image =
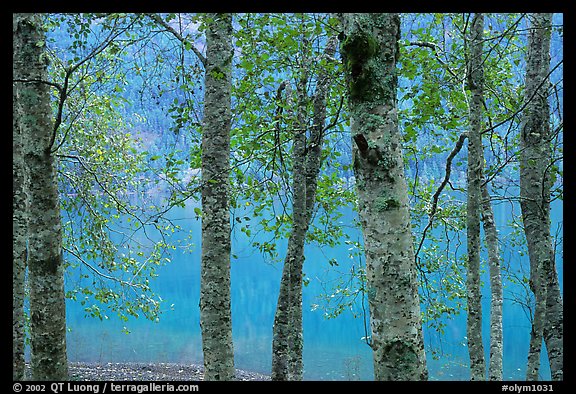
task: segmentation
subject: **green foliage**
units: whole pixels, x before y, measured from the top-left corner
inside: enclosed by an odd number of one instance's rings
[[[46,42],[50,58],[50,83],[69,86],[55,143],[58,160],[67,272],[67,297],[83,305],[88,316],[106,320],[114,312],[124,321],[140,315],[152,320],[159,318],[163,299],[152,290],[153,278],[158,275],[158,267],[169,263],[174,244],[169,237],[180,229],[163,216],[173,206],[184,206],[188,199],[198,197],[201,163],[202,106],[204,69],[193,50],[210,20],[202,14],[165,14],[164,21],[186,27],[186,43],[159,33],[156,25],[144,16],[129,14],[48,14],[44,27],[61,35],[59,40],[50,35]],[[341,261],[327,258],[326,265],[337,276],[312,308],[322,310],[327,318],[334,318],[347,311],[366,320],[366,282],[361,241],[350,241],[341,220],[343,207],[356,208],[355,187],[366,187],[351,181],[352,169],[348,114],[341,98],[347,94],[342,69],[356,70],[351,92],[352,99],[391,93],[372,89],[369,74],[372,58],[380,52],[376,41],[364,32],[345,38],[341,46],[348,54],[345,64],[323,56],[326,39],[340,30],[334,17],[322,14],[247,14],[235,15],[233,73],[230,198],[233,223],[257,250],[273,262],[279,259],[278,244],[290,234],[292,225],[293,133],[298,123],[295,115],[296,87],[300,80],[306,79],[305,126],[312,124],[314,97],[320,71],[326,71],[334,78],[328,94],[326,130],[312,222],[305,240],[324,246],[349,245],[351,270]],[[462,133],[468,130],[469,92],[465,85],[466,14],[407,14],[404,19],[397,76],[393,74],[380,87],[398,85],[398,116],[408,177],[411,221],[417,248],[428,220],[433,197],[445,173],[446,157]],[[520,115],[524,99],[523,76],[525,39],[519,33],[525,16],[516,14],[487,14],[485,37],[485,175],[494,193],[517,207],[512,186],[517,185]],[[449,320],[464,310],[464,259],[461,255],[465,213],[461,191],[465,191],[465,151],[455,158],[449,185],[439,197],[433,224],[416,259],[424,323],[442,336]],[[561,82],[551,97],[554,160],[549,169],[554,184],[553,199],[563,199],[563,191]],[[525,272],[504,267],[507,281],[525,285],[526,293],[510,295],[528,311],[532,303]],[[508,223],[513,232],[506,240],[509,255],[525,256],[527,252],[520,222]],[[161,126],[130,108],[138,100],[152,103],[149,116],[168,118]],[[396,208],[397,200],[384,195],[374,203],[381,210]],[[55,114],[59,104],[60,92],[52,87]],[[145,191],[165,191],[161,198],[153,199]],[[128,96],[129,85],[138,85],[138,95]],[[292,89],[292,98],[287,96],[289,89],[279,89],[285,81]],[[223,76],[218,70],[211,71],[214,79]],[[194,213],[198,220],[203,212],[196,206]],[[383,120],[374,116],[371,127]],[[368,328],[364,338],[369,343]]]
[[[344,243],[349,246],[348,251],[348,258],[355,262],[347,272],[343,272],[339,271],[339,274],[325,294],[320,294],[318,298],[319,304],[313,304],[312,310],[320,309],[324,311],[324,317],[328,319],[335,318],[347,310],[351,312],[354,317],[360,317],[367,319],[366,311],[361,303],[366,296],[366,273],[363,264],[363,245],[358,241],[345,240]],[[328,264],[332,267],[339,267],[340,265],[336,259],[329,259]]]
[[[153,292],[149,282],[156,276],[157,267],[170,262],[169,251],[175,247],[168,242],[169,236],[177,227],[161,217],[161,207],[145,199],[144,191],[160,182],[161,178],[153,176],[149,163],[159,161],[160,156],[149,155],[141,146],[142,141],[127,130],[132,126],[121,116],[126,99],[122,95],[127,78],[124,70],[114,67],[119,57],[126,56],[133,34],[127,26],[138,20],[115,14],[100,16],[85,14],[69,15],[48,15],[47,26],[64,26],[75,33],[71,42],[50,40],[49,45],[54,58],[50,71],[52,80],[60,85],[69,87],[64,101],[60,103],[61,95],[54,95],[55,111],[62,104],[62,119],[55,142],[63,217],[63,242],[67,281],[67,297],[80,303],[88,316],[106,320],[110,311],[124,321],[142,315],[151,320],[157,319],[160,313],[161,298]],[[168,154],[164,167],[163,180],[176,181],[175,166],[180,163]],[[143,240],[137,232],[160,231],[160,240],[145,235]],[[128,41],[113,41],[118,36],[128,37]],[[102,23],[95,29],[92,22],[97,18]],[[94,40],[95,36],[108,37],[103,41]]]
[[[329,20],[326,15],[306,14],[242,14],[237,17],[238,28],[234,33],[240,57],[233,65],[238,75],[233,82],[233,105],[236,114],[232,128],[231,149],[234,153],[232,159],[232,195],[233,207],[241,210],[238,216],[251,216],[254,220],[241,226],[240,231],[250,238],[261,230],[271,233],[270,242],[252,242],[253,246],[273,260],[278,257],[275,244],[276,240],[287,237],[291,230],[292,219],[290,214],[293,130],[296,123],[293,104],[296,100],[295,87],[304,73],[310,76],[307,85],[309,93],[306,124],[310,124],[312,116],[312,102],[317,75],[323,69],[333,73],[338,72],[335,62],[327,61],[322,55],[327,36],[334,33],[330,29],[335,20]],[[346,171],[339,160],[340,153],[334,144],[339,140],[331,135],[325,139],[322,154],[323,166],[318,182],[313,223],[307,234],[307,241],[334,247],[343,235],[342,230],[336,223],[341,214],[338,209],[351,203],[353,192],[345,187],[341,177],[342,171]],[[337,82],[330,89],[327,105],[328,121],[333,123],[339,115],[340,97],[343,93],[343,86]],[[292,97],[287,97],[288,88],[279,89],[284,80],[291,85]],[[338,121],[335,127],[341,127]]]

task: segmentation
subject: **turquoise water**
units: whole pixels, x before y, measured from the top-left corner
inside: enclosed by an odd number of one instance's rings
[[[106,321],[84,317],[83,308],[77,303],[68,300],[67,318],[70,329],[68,336],[68,352],[70,361],[114,362],[202,362],[199,310],[200,221],[195,219],[193,205],[171,211],[171,217],[187,230],[191,230],[194,247],[191,251],[177,250],[172,255],[172,262],[160,269],[159,276],[153,283],[153,288],[166,301],[159,322],[152,322],[142,318],[123,323],[113,315]],[[362,339],[365,335],[363,318],[353,318],[351,312],[345,312],[335,319],[325,319],[322,309],[313,310],[312,305],[319,303],[318,297],[338,274],[335,270],[345,273],[359,261],[348,258],[350,245],[344,244],[334,248],[321,248],[311,245],[307,246],[304,272],[310,283],[304,288],[303,300],[304,350],[304,379],[309,380],[372,380],[373,373],[370,349]],[[248,250],[244,236],[239,231],[233,238],[233,253],[239,257],[232,261],[232,315],[236,367],[269,374],[271,361],[272,324],[281,274],[281,264],[268,263],[259,253]],[[466,342],[466,318],[463,314],[448,321],[445,334],[440,336],[428,329],[424,332],[427,349],[432,345],[441,351],[440,359],[435,361],[427,351],[431,380],[464,380],[469,378]],[[510,300],[504,300],[504,377],[508,380],[520,380],[524,379],[528,348],[530,324],[522,308]],[[505,242],[507,231],[504,225],[512,213],[504,203],[494,207],[502,243]],[[485,285],[483,303],[485,348],[488,357],[489,287]],[[562,204],[556,204],[553,211],[555,222],[562,220]],[[347,211],[341,219],[343,226],[352,223],[353,213]],[[346,231],[354,241],[361,237],[358,231],[350,229]],[[517,289],[505,282],[505,297]],[[543,362],[542,377],[549,378],[549,370]],[[339,267],[331,267],[327,261],[336,257]],[[285,242],[279,245],[280,257],[285,249]],[[522,258],[510,258],[512,264],[518,264]],[[511,254],[503,244],[504,258]],[[123,326],[129,327],[130,335],[122,332]],[[561,253],[556,264],[562,268]],[[489,283],[484,273],[484,283]]]

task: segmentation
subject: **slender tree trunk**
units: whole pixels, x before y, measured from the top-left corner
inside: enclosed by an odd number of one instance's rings
[[[290,354],[289,343],[289,310],[291,302],[290,289],[290,260],[286,259],[284,263],[277,304],[274,319],[273,327],[272,358],[271,379],[274,380],[284,381],[289,380],[289,358]],[[293,242],[291,237],[288,244],[287,257],[293,246],[291,245]]]
[[[305,258],[304,253],[305,238],[312,218],[317,184],[317,179],[321,164],[321,149],[323,141],[323,131],[326,115],[326,97],[330,81],[327,72],[320,72],[313,102],[313,121],[308,142],[306,136],[306,85],[308,78],[308,70],[302,70],[302,75],[299,80],[297,90],[298,100],[297,125],[294,132],[293,163],[293,199],[292,203],[293,215],[293,228],[289,239],[274,322],[273,337],[272,380],[303,380],[303,361],[302,357],[303,345],[302,316],[302,271]],[[333,38],[328,41],[325,55],[330,58],[334,55],[337,41]],[[291,95],[287,88],[287,96]]]
[[[231,106],[232,19],[231,14],[209,14],[210,20],[206,36],[207,47],[206,54],[204,120],[202,140],[202,229],[200,319],[205,370],[204,380],[233,380],[235,376],[233,351],[230,285],[230,252],[231,248],[229,202],[228,204]]]
[[[325,70],[321,70],[317,76],[316,89],[313,99],[313,112],[312,119],[313,123],[310,129],[310,137],[304,141],[305,145],[303,158],[305,178],[305,224],[304,239],[312,220],[315,203],[318,176],[320,171],[322,146],[324,138],[324,127],[326,119],[326,100],[331,80],[329,73]],[[303,338],[302,305],[302,265],[299,272],[299,279],[292,280],[292,285],[295,293],[294,301],[297,306],[293,311],[291,340],[289,342],[291,346],[291,357],[290,370],[291,380],[303,380]],[[335,53],[337,44],[337,37],[332,37],[328,40],[325,50],[325,59],[332,59]],[[299,124],[308,124],[307,119],[301,118]],[[303,246],[301,260],[303,266],[305,259]],[[301,114],[306,108],[303,96]],[[304,83],[301,87],[305,95]]]
[[[521,210],[530,259],[530,286],[535,295],[536,304],[533,319],[526,379],[534,381],[538,379],[543,335],[547,343],[551,369],[553,379],[563,379],[563,315],[562,310],[563,306],[554,261],[552,242],[550,232],[550,196],[551,180],[549,172],[552,153],[551,149],[549,123],[550,119],[548,96],[549,87],[548,76],[550,65],[550,47],[552,14],[532,14],[526,65],[525,99],[530,100],[523,113],[521,133],[520,184]]]
[[[325,70],[321,70],[317,77],[317,84],[315,93],[312,101],[313,109],[313,119],[307,146],[306,165],[306,208],[308,221],[311,221],[315,204],[317,181],[321,166],[321,155],[324,138],[324,130],[326,119],[326,112],[328,91],[332,81],[331,73]],[[338,43],[338,37],[334,36],[328,39],[325,50],[325,57],[328,61],[334,57]]]
[[[302,75],[298,82],[297,91],[297,119],[293,134],[293,147],[292,218],[292,231],[288,243],[288,247],[284,265],[273,331],[273,357],[272,380],[301,380],[302,376],[301,362],[302,346],[302,322],[301,318],[302,298],[302,273],[304,258],[304,246],[308,223],[306,215],[306,184],[305,161],[306,150],[305,105],[306,92],[305,87],[308,79],[307,72],[303,70]],[[290,89],[289,86],[286,93],[289,101]]]
[[[543,333],[547,349],[551,372],[551,378],[554,380],[563,380],[563,302],[557,273],[555,263],[554,248],[552,244],[552,238],[550,235],[550,263],[545,265],[546,269],[544,273],[547,288],[546,295],[546,312],[545,323]],[[553,186],[549,171],[552,163],[551,137],[549,127],[549,109],[546,110],[547,115],[546,119],[548,122],[543,130],[547,132],[545,138],[547,142],[548,151],[548,155],[545,159],[547,163],[546,167],[543,172],[545,188],[541,192],[544,196],[543,206],[546,214],[545,221],[547,225],[546,229],[550,229],[550,190]],[[552,14],[543,14],[542,26],[545,28],[544,36],[545,44],[543,50],[546,50],[545,63],[540,79],[545,78],[549,71],[550,63],[549,49],[550,45],[552,26]],[[548,108],[547,99],[543,104]],[[546,93],[545,97],[549,97]]]
[[[16,79],[30,82],[19,82],[17,91],[18,123],[25,143],[23,150],[29,176],[29,200],[28,231],[29,237],[28,260],[30,292],[31,338],[31,367],[33,380],[66,380],[68,376],[66,348],[66,327],[62,248],[62,236],[56,170],[53,156],[50,150],[54,131],[50,101],[49,85],[39,81],[47,81],[47,59],[45,51],[45,37],[42,27],[41,15],[36,14],[16,14],[14,18],[14,58]]]
[[[309,78],[309,71],[305,59],[297,85],[297,121],[293,137],[293,183],[292,187],[293,197],[293,226],[291,235],[293,247],[287,254],[286,260],[290,269],[289,281],[290,285],[289,328],[288,336],[289,352],[289,361],[288,366],[289,380],[302,380],[303,372],[303,362],[302,358],[303,344],[302,317],[302,287],[305,240],[309,225],[309,220],[306,209],[306,195],[307,191],[306,182],[306,134],[307,116],[306,105],[307,99],[306,88]]]
[[[19,124],[19,115],[17,105],[17,85],[13,84],[13,91],[13,216],[13,380],[23,380],[25,376],[25,360],[24,356],[25,342],[25,316],[24,311],[25,285],[27,229],[26,219],[27,207],[27,178],[22,149],[23,142]],[[14,14],[13,25],[14,32],[16,33],[18,16]],[[13,67],[13,76],[17,76],[18,72],[15,61]]]
[[[483,149],[481,137],[483,105],[483,68],[482,43],[484,19],[482,14],[476,12],[472,21],[470,47],[468,63],[468,83],[472,95],[470,105],[470,128],[468,139],[467,206],[467,241],[468,267],[466,283],[468,312],[467,317],[467,336],[470,361],[471,380],[485,380],[485,370],[484,349],[482,339],[482,318],[480,276],[480,223],[481,201],[481,184],[483,177]]]
[[[489,380],[498,381],[503,381],[503,328],[502,324],[503,312],[503,299],[501,273],[499,245],[498,244],[498,233],[495,223],[493,211],[487,184],[482,184],[482,220],[488,252],[491,296],[490,323],[490,348],[489,371]]]
[[[552,256],[550,265],[546,273],[547,285],[546,320],[543,333],[549,360],[552,380],[563,380],[563,302],[556,270],[554,256]]]
[[[289,239],[283,268],[273,326],[272,357],[271,379],[282,381],[292,380],[291,372],[293,368],[291,364],[293,348],[295,348],[291,342],[294,329],[293,313],[295,300],[294,301],[295,292],[292,284],[297,280],[291,276],[295,270],[294,266],[302,266],[302,262],[296,261],[299,256],[303,256],[304,240],[301,236],[302,232],[298,229],[301,222],[301,216],[295,215],[302,200],[301,195],[305,192],[298,186],[303,185],[302,177],[303,173],[301,156],[302,152],[301,144],[302,134],[298,127],[293,133],[293,159],[294,163],[293,172],[293,230]],[[285,90],[285,101],[287,109],[287,118],[290,124],[294,114],[292,109],[294,105],[290,81],[286,80],[279,86],[277,99],[281,100],[281,92]]]
[[[293,287],[296,278],[292,278],[296,266],[302,266],[303,262],[295,261],[299,256],[303,256],[304,240],[302,232],[299,228],[303,219],[297,213],[302,201],[302,194],[306,192],[298,186],[303,185],[303,172],[301,156],[302,152],[302,132],[297,128],[293,132],[293,159],[294,163],[293,172],[293,229],[288,241],[287,250],[283,268],[273,326],[272,357],[271,379],[281,381],[292,380],[291,372],[293,368],[291,364],[293,350],[294,346],[291,342],[294,329],[293,313],[295,301],[295,291]],[[287,117],[290,121],[294,115],[292,109],[294,105],[290,80],[285,80],[278,91],[278,99],[282,99],[280,95],[284,89],[287,109]]]
[[[422,327],[414,253],[401,142],[398,126],[396,94],[397,88],[396,63],[399,55],[400,21],[398,14],[339,14],[343,27],[341,50],[348,87],[348,96],[353,144],[353,163],[358,194],[359,215],[362,224],[366,259],[366,269],[375,380],[426,380],[428,376],[423,342]]]

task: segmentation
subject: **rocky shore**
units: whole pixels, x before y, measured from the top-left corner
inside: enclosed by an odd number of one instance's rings
[[[191,381],[203,381],[203,366],[194,364],[158,363],[95,363],[71,362],[69,365],[69,372],[70,380],[79,381]],[[270,377],[262,374],[236,369],[236,379],[239,381],[262,381],[271,380]]]

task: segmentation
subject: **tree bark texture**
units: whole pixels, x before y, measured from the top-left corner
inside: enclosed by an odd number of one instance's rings
[[[292,364],[294,346],[292,342],[294,333],[294,316],[293,316],[296,291],[293,285],[297,278],[291,276],[295,270],[294,266],[302,266],[303,262],[296,261],[297,256],[303,256],[304,239],[300,240],[302,232],[297,229],[301,221],[301,215],[293,214],[293,230],[289,239],[283,268],[273,326],[272,357],[271,380],[285,381],[294,379],[291,374],[294,368]],[[301,196],[304,192],[298,186],[303,185],[303,171],[301,158],[302,152],[302,132],[297,126],[293,132],[293,158],[294,162],[293,173],[293,210],[297,211],[302,200]],[[293,98],[292,87],[289,80],[283,81],[279,92],[284,90],[288,124],[292,123],[295,115],[293,109],[295,105]],[[302,110],[300,105],[297,110]],[[280,93],[277,99],[281,99]],[[298,250],[299,246],[303,250]],[[298,113],[297,117],[302,116]]]
[[[25,376],[25,360],[24,356],[25,344],[25,317],[24,310],[25,288],[25,278],[27,251],[27,226],[26,222],[27,206],[27,178],[22,149],[23,142],[19,124],[19,114],[17,106],[17,86],[16,82],[13,86],[13,211],[13,380],[23,380]],[[19,16],[15,14],[13,18],[13,27],[15,33],[17,29],[17,23]],[[13,76],[16,77],[18,70],[14,61],[13,66]],[[14,42],[14,53],[16,53],[16,42]]]
[[[49,85],[40,81],[47,81],[47,57],[45,51],[45,36],[42,26],[41,16],[37,14],[15,14],[14,19],[14,49],[15,79],[28,82],[18,82],[17,96],[18,124],[24,140],[23,151],[29,177],[29,201],[28,232],[29,238],[28,261],[30,292],[31,342],[31,368],[33,380],[66,380],[68,376],[66,348],[66,327],[62,248],[62,236],[56,170],[54,158],[50,150],[54,129],[50,100]]]
[[[563,305],[555,266],[552,242],[550,231],[550,196],[551,182],[550,171],[552,155],[549,124],[550,116],[548,97],[550,85],[547,79],[550,67],[550,47],[552,14],[532,14],[526,62],[525,100],[530,100],[523,112],[521,128],[520,185],[521,208],[530,261],[530,286],[535,296],[535,308],[532,327],[526,379],[532,381],[537,380],[539,375],[540,357],[543,336],[546,342],[553,380],[563,380]]]
[[[302,358],[303,346],[302,315],[302,288],[305,240],[309,225],[306,208],[306,142],[307,122],[306,105],[307,99],[306,88],[309,78],[309,71],[305,65],[301,71],[297,87],[297,121],[293,137],[293,183],[292,187],[293,197],[292,203],[293,207],[293,226],[291,235],[292,247],[287,253],[285,262],[289,269],[289,289],[291,304],[289,308],[289,327],[288,337],[289,351],[288,366],[289,380],[302,380],[303,372],[303,362]]]
[[[297,103],[296,125],[293,137],[293,171],[292,192],[293,227],[289,238],[287,252],[285,259],[273,329],[272,380],[302,380],[303,372],[302,287],[305,237],[311,221],[314,208],[318,174],[320,170],[325,118],[326,118],[326,98],[331,79],[327,72],[319,72],[316,91],[313,101],[313,124],[310,130],[310,137],[306,137],[307,118],[306,113],[306,85],[309,78],[309,70],[302,70],[297,86]],[[328,42],[324,54],[329,58],[333,57],[336,49],[336,38],[331,38]],[[286,89],[286,96],[290,96],[290,89]]]
[[[397,87],[396,63],[399,55],[400,21],[398,14],[339,14],[343,27],[341,49],[348,88],[348,97],[353,143],[353,164],[358,195],[359,216],[362,224],[366,263],[367,289],[370,314],[371,342],[376,380],[426,380],[428,376],[423,342],[422,327],[414,253],[401,142],[398,124],[396,95]]]
[[[488,252],[491,295],[490,314],[490,348],[489,371],[489,380],[498,381],[503,381],[503,328],[502,324],[503,312],[503,295],[501,274],[500,255],[498,240],[498,232],[495,223],[493,211],[487,184],[482,184],[482,220]]]
[[[563,380],[563,300],[559,284],[558,276],[556,270],[554,257],[552,257],[551,262],[546,273],[547,290],[546,299],[546,318],[543,333],[549,360],[552,380]]]
[[[482,317],[480,275],[480,232],[481,194],[481,185],[483,178],[483,148],[481,136],[483,105],[483,66],[482,46],[484,18],[482,14],[476,13],[473,18],[471,27],[470,48],[468,56],[467,73],[468,83],[471,95],[469,119],[470,127],[468,138],[467,200],[467,243],[468,265],[466,281],[468,310],[467,317],[467,338],[470,362],[471,380],[485,380],[485,369],[484,350],[482,338]]]
[[[306,144],[306,131],[305,112],[307,72],[303,71],[297,85],[297,105],[296,120],[293,132],[293,140],[292,229],[288,242],[288,246],[284,263],[283,271],[273,330],[273,357],[272,380],[302,380],[302,364],[301,360],[302,350],[302,272],[304,260],[304,250],[305,238],[308,227],[306,211],[306,177],[305,166]],[[291,89],[287,88],[287,96],[290,96]]]
[[[235,376],[233,347],[230,284],[230,248],[231,250],[229,204],[228,200],[230,164],[231,89],[232,35],[232,18],[230,14],[211,14],[206,36],[207,49],[206,56],[204,118],[202,140],[202,227],[200,317],[205,374],[204,380],[233,380]]]

